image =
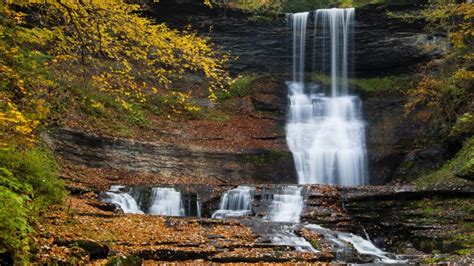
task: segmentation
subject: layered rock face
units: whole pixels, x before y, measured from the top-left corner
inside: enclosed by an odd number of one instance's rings
[[[291,47],[292,41],[291,29],[285,15],[270,16],[264,19],[244,13],[216,8],[210,9],[198,5],[190,4],[177,5],[164,2],[150,8],[150,15],[160,21],[165,22],[172,27],[181,28],[186,25],[190,25],[201,34],[209,36],[214,43],[239,58],[230,64],[231,71],[235,73],[245,72],[268,73],[289,73],[292,67]],[[388,8],[374,5],[370,5],[356,10],[356,25],[355,50],[348,52],[355,53],[355,70],[357,74],[362,76],[392,73],[406,73],[410,67],[439,55],[443,52],[444,42],[444,37],[431,35],[424,32],[423,25],[403,22],[387,15],[387,10],[406,9],[412,9],[413,5],[393,7]],[[310,17],[307,42],[307,54],[313,54],[313,41],[315,45],[316,55],[306,60],[306,71],[313,69],[315,65],[322,61],[317,52],[321,47],[323,40],[314,38],[314,18]]]
[[[277,151],[248,149],[237,152],[205,149],[172,143],[147,143],[101,137],[64,130],[50,135],[56,152],[68,161],[94,167],[106,167],[158,174],[165,177],[182,176],[225,179],[232,183],[240,179],[245,178],[259,182],[296,183],[292,156],[285,145],[279,146]],[[278,85],[269,87],[261,86],[256,88],[257,94],[237,100],[238,108],[243,115],[258,116],[274,120],[283,125],[286,119],[286,87],[284,83],[291,71],[291,30],[283,15],[269,21],[257,20],[249,14],[216,8],[211,9],[189,3],[181,5],[162,3],[151,7],[149,15],[178,29],[189,24],[199,33],[210,37],[212,41],[238,58],[230,63],[230,70],[235,73],[250,72],[271,75]],[[362,95],[364,119],[367,123],[367,142],[369,158],[369,175],[371,184],[384,184],[397,177],[402,179],[426,169],[433,169],[441,163],[446,155],[443,149],[413,150],[415,140],[424,135],[424,125],[418,124],[406,117],[403,108],[405,97],[398,93],[386,93],[382,95]],[[409,67],[439,55],[443,51],[439,49],[426,50],[422,46],[442,42],[438,37],[430,36],[423,32],[423,25],[405,23],[388,17],[385,8],[374,6],[356,10],[356,38],[355,67],[357,75],[390,74],[407,72]],[[313,49],[312,42],[323,43],[312,38],[313,29],[308,28],[307,49]],[[308,71],[322,60],[310,57],[306,61]],[[285,143],[282,125],[276,134],[280,142]],[[411,169],[406,165],[415,160],[418,169]],[[311,56],[313,51],[306,51]]]
[[[211,10],[190,4],[182,5],[162,3],[152,8],[150,15],[177,28],[190,24],[201,34],[209,36],[214,43],[238,58],[230,64],[231,71],[236,73],[252,72],[277,76],[281,83],[279,91],[263,92],[267,96],[271,96],[272,102],[280,102],[273,111],[278,114],[281,121],[285,120],[286,87],[283,81],[288,80],[292,67],[291,49],[292,41],[291,29],[284,15],[278,16],[270,20],[260,20],[248,14],[215,8]],[[414,141],[424,135],[424,126],[406,117],[403,108],[406,96],[396,92],[389,92],[382,95],[360,95],[364,103],[363,115],[367,125],[367,142],[369,158],[369,175],[371,184],[384,184],[396,178],[401,179],[415,175],[421,171],[436,168],[445,158],[446,154],[443,148],[414,151]],[[356,77],[410,73],[410,68],[442,54],[445,40],[443,36],[435,36],[425,33],[422,24],[404,22],[389,16],[386,11],[406,10],[416,8],[411,5],[386,7],[370,5],[356,10],[355,49],[348,53],[354,55],[354,68]],[[318,68],[322,61],[317,52],[325,40],[314,38],[314,31],[321,28],[314,28],[314,19],[311,15],[307,33],[306,70],[310,71]],[[417,169],[410,169],[405,166],[411,160],[415,160],[419,166]],[[176,10],[185,15],[181,16],[172,16]],[[256,96],[257,100],[263,97]]]
[[[70,162],[95,168],[109,168],[136,172],[157,174],[164,177],[173,178],[179,177],[214,178],[220,179],[226,182],[235,183],[251,178],[257,182],[294,183],[296,179],[293,172],[293,162],[289,153],[275,153],[268,150],[254,149],[243,149],[238,152],[229,152],[182,146],[177,143],[173,144],[157,142],[142,142],[117,138],[111,138],[65,129],[50,134],[47,138],[55,153],[65,160]]]

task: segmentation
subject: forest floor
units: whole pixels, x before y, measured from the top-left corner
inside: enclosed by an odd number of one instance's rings
[[[93,260],[94,265],[105,265],[107,262],[127,257],[131,260],[139,258],[149,262],[145,264],[155,264],[161,261],[202,262],[206,261],[221,262],[260,262],[327,261],[331,254],[301,252],[293,250],[286,246],[279,246],[259,240],[259,236],[241,221],[237,220],[225,220],[164,217],[160,216],[120,214],[102,210],[96,194],[92,193],[87,193],[80,196],[72,196],[68,197],[66,206],[60,206],[52,207],[41,219],[38,224],[35,247],[37,247],[36,258],[38,262],[50,263],[54,261],[70,263],[89,263]]]

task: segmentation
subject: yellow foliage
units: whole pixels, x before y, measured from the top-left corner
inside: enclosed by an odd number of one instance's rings
[[[214,91],[224,88],[229,80],[229,76],[223,67],[228,60],[228,56],[217,54],[215,50],[206,39],[200,37],[188,30],[180,32],[169,28],[164,24],[155,24],[151,21],[137,14],[140,9],[139,5],[125,4],[120,1],[49,1],[48,5],[35,5],[46,13],[55,15],[51,18],[38,17],[46,27],[25,30],[26,35],[36,37],[28,41],[43,46],[48,43],[45,47],[55,58],[61,67],[69,66],[76,74],[79,68],[85,80],[90,78],[93,86],[104,92],[113,93],[125,99],[145,100],[147,95],[155,92],[156,87],[167,88],[174,79],[178,79],[187,72],[196,72],[201,73],[209,80],[209,98],[215,99]],[[16,14],[10,14],[13,18]]]
[[[445,129],[453,125],[459,115],[464,112],[465,108],[472,106],[472,91],[471,89],[474,84],[474,73],[473,69],[474,63],[473,49],[474,31],[474,5],[471,3],[453,3],[453,1],[433,1],[431,5],[420,13],[417,13],[418,17],[408,14],[405,18],[411,19],[416,18],[424,18],[433,30],[446,32],[452,45],[443,59],[442,64],[438,64],[434,72],[428,65],[428,73],[424,73],[425,77],[418,83],[417,87],[409,91],[409,97],[406,106],[407,113],[420,108],[428,108],[429,112],[429,116],[424,117],[430,119],[434,118],[441,121]]]
[[[31,144],[34,140],[34,133],[36,128],[47,121],[51,97],[61,97],[71,85],[96,94],[109,95],[103,99],[112,98],[125,110],[132,110],[133,105],[142,103],[154,94],[168,95],[174,102],[173,111],[180,113],[184,111],[195,111],[199,109],[190,103],[191,91],[174,93],[170,85],[176,80],[182,79],[185,74],[191,72],[202,76],[208,81],[208,95],[211,100],[216,98],[215,91],[225,88],[230,80],[224,66],[229,59],[228,55],[220,53],[212,46],[208,40],[199,36],[189,28],[183,31],[171,29],[164,24],[158,24],[140,15],[141,6],[118,1],[67,1],[52,0],[48,1],[0,1],[0,125],[1,143],[14,139],[21,143]],[[96,112],[106,110],[101,97],[97,99],[82,98],[83,103]],[[13,2],[24,5],[23,13],[8,5]],[[210,5],[210,1],[204,0],[205,4]]]

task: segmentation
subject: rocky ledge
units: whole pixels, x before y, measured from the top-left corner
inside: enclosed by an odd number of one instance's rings
[[[178,143],[146,142],[100,136],[67,129],[55,130],[45,137],[55,153],[64,161],[73,164],[83,165],[91,168],[120,170],[138,173],[145,173],[161,177],[165,179],[175,179],[181,177],[185,180],[200,179],[219,180],[223,183],[237,184],[249,180],[256,182],[289,183],[294,183],[296,179],[293,171],[292,158],[289,152],[260,149],[242,149],[238,151],[232,151],[212,150],[194,146],[185,146]]]

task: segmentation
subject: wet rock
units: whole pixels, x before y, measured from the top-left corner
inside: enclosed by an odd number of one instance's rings
[[[353,223],[359,223],[377,243],[382,248],[395,253],[410,254],[415,255],[420,253],[430,254],[439,252],[449,254],[453,254],[467,248],[473,248],[468,239],[461,238],[456,236],[472,233],[472,228],[469,228],[469,224],[474,218],[466,206],[472,206],[474,199],[474,192],[469,190],[418,190],[412,187],[374,187],[361,189],[347,189],[343,194],[345,209],[350,216]]]
[[[88,193],[92,191],[91,189],[83,187],[76,186],[70,185],[66,185],[65,187],[68,192],[72,195],[80,195]]]
[[[13,265],[14,263],[12,254],[9,252],[2,252],[4,253],[0,253],[0,265]]]
[[[60,246],[77,247],[81,248],[85,251],[86,251],[89,256],[89,258],[93,260],[107,258],[109,251],[109,247],[101,243],[100,243],[90,240],[81,239],[77,240],[64,240],[57,238],[54,243]]]
[[[121,205],[119,205],[115,203],[104,202],[100,202],[94,201],[95,202],[91,202],[88,204],[99,209],[105,211],[116,213],[124,213],[124,212],[120,206]]]
[[[219,239],[226,238],[222,235],[211,235],[213,234],[209,235],[206,237],[209,239]]]
[[[426,135],[427,125],[419,120],[413,119],[405,114],[404,105],[406,97],[396,92],[392,92],[384,95],[367,95],[363,97],[363,107],[364,119],[367,123],[366,132],[368,155],[369,179],[371,185],[379,185],[387,183],[397,177],[397,170],[403,162],[406,155],[413,150],[416,140],[421,139]]]
[[[418,149],[410,151],[405,157],[399,166],[396,170],[394,174],[394,178],[404,181],[409,181],[423,173],[427,173],[435,170],[442,166],[442,165],[449,157],[449,153],[446,148],[441,145],[438,145],[423,149]]]
[[[267,94],[259,94],[253,97],[252,96],[252,101],[255,107],[258,111],[273,112],[278,112],[283,109],[281,105],[281,97],[275,96],[277,95]]]

